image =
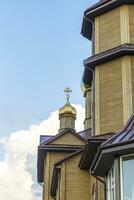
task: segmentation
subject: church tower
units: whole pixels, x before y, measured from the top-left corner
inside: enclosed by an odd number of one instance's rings
[[[59,109],[59,113],[60,127],[59,131],[61,131],[68,128],[75,130],[75,123],[77,112],[75,108],[70,104],[70,97],[69,93],[70,93],[73,91],[69,88],[67,88],[63,91],[66,93],[67,101],[65,105]]]
[[[93,45],[93,52],[92,56],[85,60],[84,63],[85,68],[93,72],[93,83],[94,87],[93,91],[94,95],[94,108],[93,112],[95,135],[104,134],[110,132],[116,132],[120,130],[127,121],[131,115],[134,111],[134,1],[130,0],[102,0],[96,4],[85,11],[84,16],[82,31],[83,36],[91,40]]]

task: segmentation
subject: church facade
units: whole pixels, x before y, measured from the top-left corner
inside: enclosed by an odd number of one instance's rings
[[[98,3],[85,10],[83,20],[81,33],[86,38],[92,42],[92,56],[84,60],[83,87],[83,94],[85,98],[85,110],[84,131],[77,133],[75,130],[75,121],[77,116],[77,112],[70,103],[69,96],[70,89],[68,87],[65,91],[67,94],[67,102],[59,111],[59,116],[60,124],[59,131],[56,136],[41,136],[41,141],[38,150],[38,159],[37,174],[38,182],[43,186],[43,200],[107,200],[134,200],[134,175],[133,171],[134,167],[134,81],[134,0],[100,0]]]

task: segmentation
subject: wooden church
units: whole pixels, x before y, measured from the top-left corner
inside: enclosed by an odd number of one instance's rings
[[[84,60],[83,87],[83,94],[85,98],[85,112],[84,131],[76,133],[75,128],[75,121],[77,116],[77,112],[74,107],[70,104],[69,97],[70,88],[66,88],[67,97],[67,101],[65,105],[59,109],[59,117],[60,123],[59,132],[54,136],[41,136],[40,144],[38,148],[38,155],[37,176],[38,182],[43,186],[43,200],[130,200],[134,200],[134,0],[101,0],[97,3],[86,10],[85,9],[83,20],[81,33],[86,38],[92,42],[92,56]]]

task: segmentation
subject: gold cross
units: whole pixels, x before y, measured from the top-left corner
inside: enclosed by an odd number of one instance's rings
[[[64,91],[66,94],[67,102],[69,102],[70,98],[70,94],[72,91],[68,86],[67,89],[66,87]]]

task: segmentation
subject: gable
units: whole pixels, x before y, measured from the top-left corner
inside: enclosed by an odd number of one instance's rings
[[[49,144],[53,144],[56,145],[54,144],[59,145],[57,144],[64,145],[84,145],[85,144],[83,140],[77,137],[77,136],[70,132],[68,132],[64,133],[63,135],[61,135],[53,140],[54,141],[50,141]]]

